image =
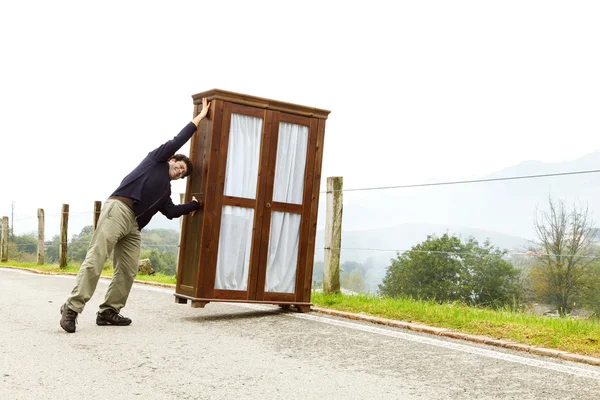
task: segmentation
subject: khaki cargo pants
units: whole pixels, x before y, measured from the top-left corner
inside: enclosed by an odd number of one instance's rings
[[[86,302],[93,296],[107,257],[114,251],[113,261],[114,273],[106,294],[104,303],[100,305],[100,311],[112,309],[118,312],[125,306],[135,277],[138,271],[138,264],[140,252],[141,237],[134,213],[126,204],[118,200],[109,199],[105,202],[99,218],[97,228],[93,234],[86,257],[81,266],[76,279],[76,284],[66,303],[69,308],[79,313],[83,312]]]

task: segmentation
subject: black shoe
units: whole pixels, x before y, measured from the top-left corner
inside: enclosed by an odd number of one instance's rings
[[[61,317],[60,324],[65,331],[69,333],[74,333],[76,329],[77,318],[78,314],[77,312],[70,309],[65,302],[60,308]]]
[[[128,318],[123,316],[115,311],[111,309],[107,309],[102,312],[98,312],[97,315],[96,324],[102,326],[108,325],[125,326],[131,324],[132,320]]]

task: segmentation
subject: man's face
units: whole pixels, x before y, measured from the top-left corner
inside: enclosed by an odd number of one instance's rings
[[[187,167],[185,162],[183,161],[177,161],[173,159],[172,159],[170,160],[169,161],[169,176],[171,180],[174,180],[182,178],[186,173],[187,171]]]

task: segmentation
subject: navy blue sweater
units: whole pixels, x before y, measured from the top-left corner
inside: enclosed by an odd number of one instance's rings
[[[128,197],[133,200],[133,209],[140,230],[148,224],[153,216],[159,211],[170,219],[182,216],[198,209],[199,205],[194,201],[179,205],[172,204],[171,196],[171,190],[168,161],[193,135],[197,128],[195,124],[190,121],[177,136],[150,152],[134,170],[125,177],[118,188],[110,195]]]

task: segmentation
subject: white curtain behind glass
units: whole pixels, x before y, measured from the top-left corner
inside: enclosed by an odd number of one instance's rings
[[[295,293],[295,289],[298,251],[301,215],[293,213],[273,212],[271,220],[271,226],[266,275],[265,292]]]
[[[263,120],[260,118],[240,114],[232,113],[231,119],[228,148],[226,172],[224,195],[254,199],[256,195],[257,181]]]
[[[305,165],[306,161],[308,134],[308,127],[291,123],[281,122],[279,128],[278,144],[277,153],[273,200],[279,202],[302,204]]]
[[[240,290],[247,290],[248,277],[251,248],[252,231],[254,216],[254,209],[240,207],[224,206],[222,212],[215,283],[215,289]]]

